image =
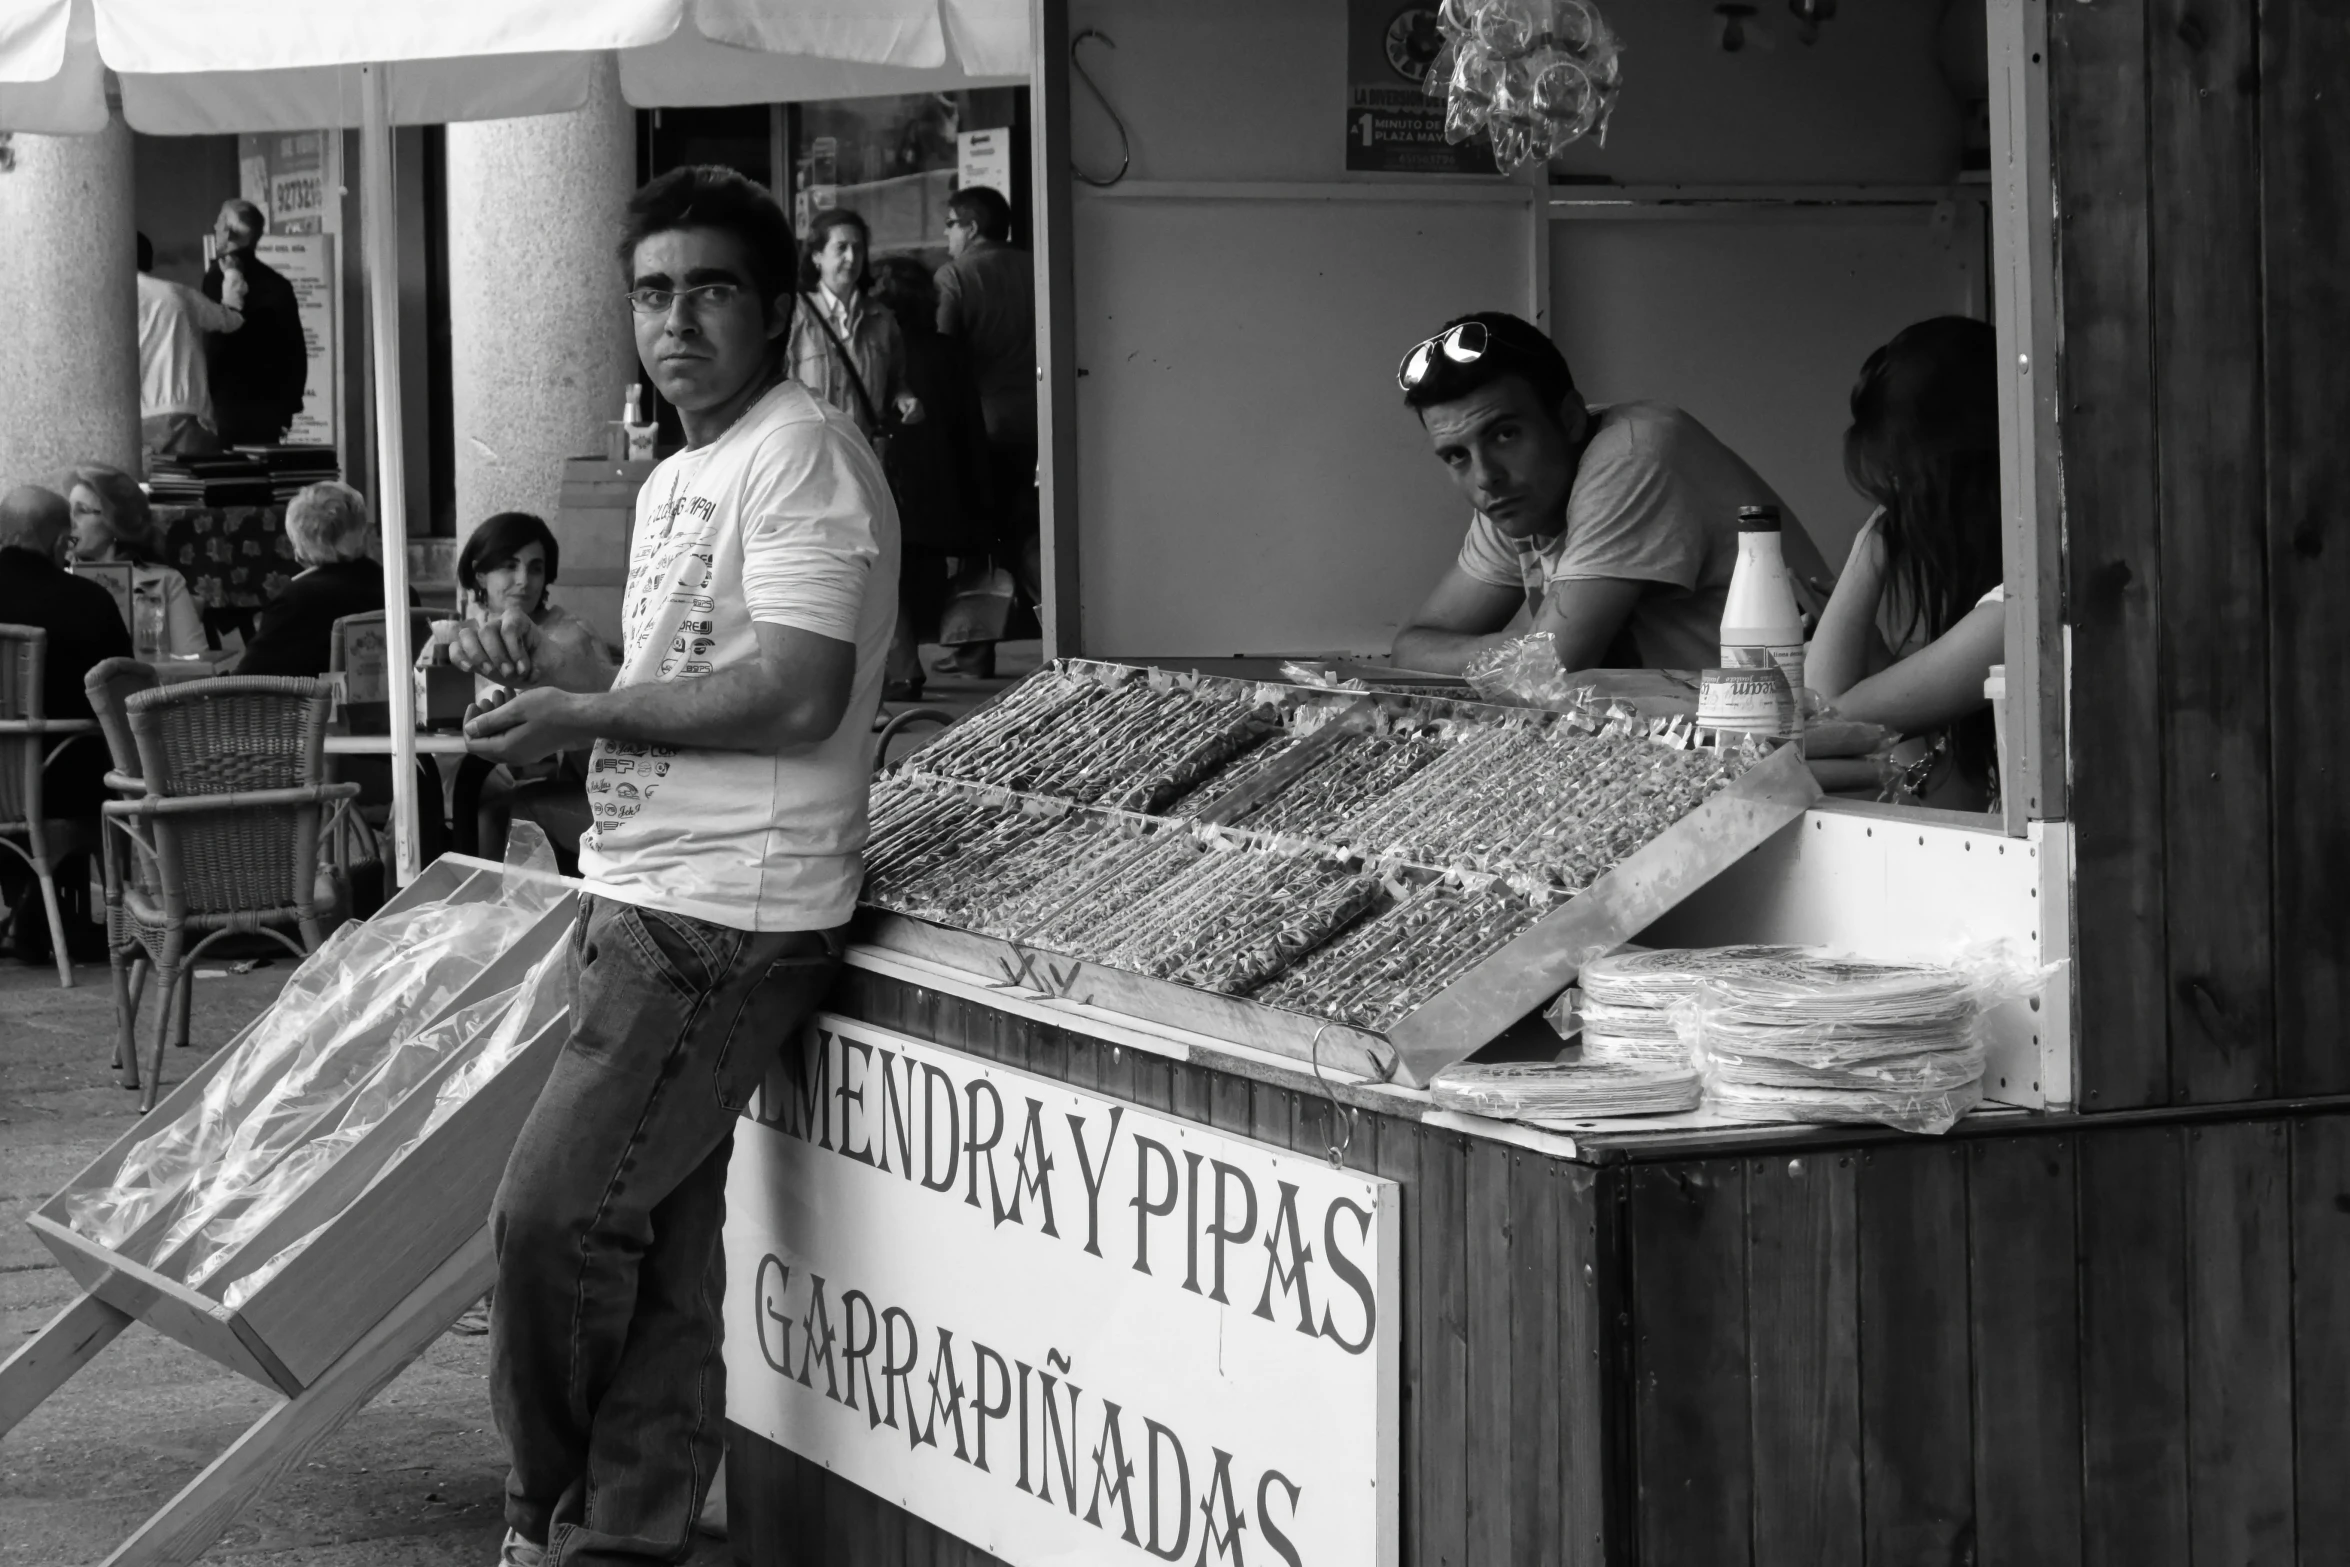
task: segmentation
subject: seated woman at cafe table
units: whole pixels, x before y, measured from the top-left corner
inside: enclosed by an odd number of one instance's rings
[[[605,689],[618,661],[590,627],[548,597],[559,570],[560,545],[544,520],[532,514],[512,511],[493,514],[473,530],[458,554],[455,570],[467,619],[492,623],[510,611],[528,616],[539,637],[562,654],[555,667],[573,672],[580,690]],[[460,761],[454,793],[460,803],[478,796],[477,823],[456,822],[458,847],[499,856],[508,819],[518,810],[537,818],[558,846],[559,860],[588,820],[580,768],[565,766],[565,757],[512,768],[469,754]],[[486,699],[497,683],[476,676],[476,694]],[[434,655],[429,645],[416,653],[420,666]],[[566,813],[577,820],[567,833],[560,829]]]
[[[162,633],[154,653],[188,658],[206,650],[207,640],[199,612],[182,574],[162,562],[162,535],[144,491],[128,473],[109,466],[86,463],[67,474],[67,492],[73,530],[72,549],[76,562],[129,562],[134,609],[152,614]]]
[[[2005,621],[2000,522],[1996,352],[1993,328],[1977,320],[1944,316],[1909,326],[1868,357],[1852,394],[1844,460],[1848,479],[1876,507],[1860,530],[1807,653],[1807,681],[1841,716],[1878,723],[1904,735],[1932,737],[1914,792],[1924,804],[1981,810],[1990,796],[1996,741],[1984,687],[1990,668],[2004,657]]]
[[[1618,665],[1698,671],[1718,664],[1720,621],[1737,552],[1739,507],[1779,506],[1786,558],[1807,612],[1823,604],[1832,579],[1808,535],[1767,484],[1743,460],[1684,411],[1651,401],[1587,407],[1561,352],[1542,331],[1506,312],[1482,312],[1458,319],[1407,353],[1398,369],[1398,385],[1473,514],[1458,556],[1393,643],[1396,666],[1458,674],[1480,653],[1523,632],[1509,630],[1522,605],[1530,611],[1533,631],[1552,633],[1566,670]]]

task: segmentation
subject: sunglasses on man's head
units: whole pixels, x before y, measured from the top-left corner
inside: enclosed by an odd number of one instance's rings
[[[1448,328],[1414,346],[1403,358],[1398,367],[1397,380],[1400,389],[1409,392],[1420,386],[1436,369],[1439,355],[1457,365],[1472,364],[1499,345],[1484,322],[1467,321]]]

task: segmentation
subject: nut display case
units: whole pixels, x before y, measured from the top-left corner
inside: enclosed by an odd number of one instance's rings
[[[1402,692],[1336,690],[1065,660],[1038,671],[895,768],[876,785],[865,897],[874,945],[1320,1064],[1418,1086],[1496,1037],[1570,983],[1584,961],[1621,943],[1801,814],[1819,795],[1797,752],[1616,709],[1542,713]]]

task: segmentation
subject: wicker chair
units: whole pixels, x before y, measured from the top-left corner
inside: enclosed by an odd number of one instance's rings
[[[54,877],[57,860],[89,845],[86,824],[48,818],[43,781],[46,769],[76,737],[95,734],[98,726],[89,719],[47,719],[43,706],[48,632],[42,628],[0,623],[0,844],[33,869],[39,886],[62,988],[73,987],[71,959]]]
[[[267,932],[300,957],[320,941],[318,880],[321,819],[329,803],[356,795],[358,785],[323,782],[323,739],[329,703],[325,683],[306,679],[230,677],[135,693],[120,703],[140,764],[136,777],[117,771],[111,782],[144,792],[106,805],[106,897],[118,1019],[118,1058],[126,1068],[126,1086],[138,1086],[131,973],[134,953],[153,964],[160,1003],[141,1111],[153,1108],[162,1081],[164,1049],[177,1024],[183,1040],[190,967],[206,948],[230,933]]]

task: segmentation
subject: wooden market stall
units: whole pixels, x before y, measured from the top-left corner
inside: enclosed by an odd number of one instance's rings
[[[1123,123],[1134,179],[1122,189],[1040,179],[1051,648],[1163,664],[1234,654],[1372,651],[1453,534],[1434,471],[1392,427],[1395,344],[1460,310],[1500,302],[1547,321],[1560,337],[1605,327],[1569,283],[1737,273],[1705,246],[1593,237],[1594,201],[1712,225],[1792,288],[1833,260],[1835,237],[1779,231],[1787,208],[1872,213],[1847,239],[1908,279],[1867,299],[1905,309],[1943,285],[1972,291],[2014,361],[2007,392],[2010,809],[2005,820],[1818,804],[1650,927],[1648,939],[1830,941],[1894,957],[1943,951],[1965,934],[2003,933],[2071,961],[2067,982],[2005,1023],[1985,1108],[1938,1140],[1860,1128],[1622,1124],[1540,1129],[1440,1110],[1410,1074],[1339,1058],[1322,1030],[1299,1043],[1097,979],[1055,952],[912,940],[878,910],[823,1028],[789,1052],[743,1127],[730,1228],[731,1463],[738,1560],[766,1564],[1106,1560],[1422,1563],[2327,1561],[2350,1539],[2350,847],[2326,783],[2343,769],[2326,693],[2349,660],[2336,498],[2350,406],[2349,28],[2316,0],[2254,7],[1992,0],[1987,180],[1964,179],[1962,108],[1927,126],[1914,53],[1954,6],[1848,8],[1816,48],[1786,38],[1736,85],[1705,7],[1652,7],[1656,89],[1683,112],[1670,137],[1617,127],[1635,177],[1616,188],[1349,175],[1338,150],[1346,8],[1310,1],[1179,8],[1042,0],[1037,168],[1118,167],[1118,142],[1067,72],[1084,29],[1113,35],[1083,56]],[[1246,1283],[1204,1330],[1197,1292],[1155,1290],[1148,1245],[1234,1246],[1220,1173],[1176,1225],[1177,1170],[1227,1169],[1252,1190],[1364,1205],[1360,1232],[1308,1227],[1320,1268],[1374,1254],[1360,1291],[1392,1365],[1330,1358],[1355,1318],[1296,1336],[1296,1382],[1236,1380],[1309,1272],[1324,1309],[1346,1276],[1311,1270],[1250,1201]],[[940,1103],[1010,1113],[1010,1192],[938,1165]],[[1289,1465],[1192,1439],[1222,1403]],[[1300,1474],[1349,1499],[1334,1533],[1300,1529]],[[1767,375],[1786,358],[1717,333],[1728,379]],[[1110,1170],[1086,1139],[1127,1116],[1137,1169]],[[1057,1237],[1036,1188],[1049,1142],[1063,1199]],[[1982,226],[1976,259],[1945,257],[1926,234]],[[1872,28],[1885,53],[1838,55],[1840,26]],[[1282,1400],[1325,1399],[1319,1443]],[[1192,1378],[1198,1408],[1134,1401]],[[1818,307],[1782,288],[1745,315]],[[1879,114],[1896,130],[1870,148],[1851,139]]]

